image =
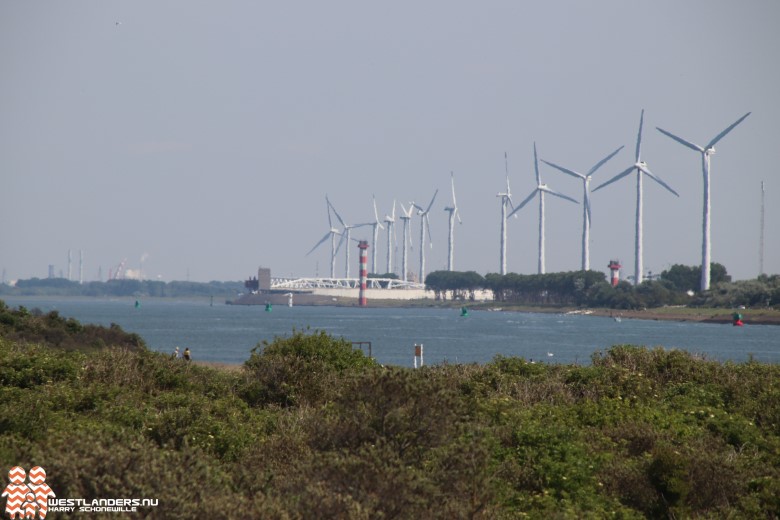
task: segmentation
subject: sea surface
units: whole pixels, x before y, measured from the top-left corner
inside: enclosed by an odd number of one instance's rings
[[[413,367],[415,344],[423,346],[424,364],[490,362],[496,355],[515,356],[544,363],[589,364],[592,354],[618,344],[628,344],[681,349],[716,360],[741,362],[750,359],[772,363],[780,363],[780,327],[763,325],[736,327],[721,324],[623,319],[619,322],[611,318],[580,315],[471,311],[467,317],[461,317],[458,309],[430,309],[276,306],[268,313],[263,306],[232,306],[204,300],[141,299],[137,308],[134,300],[118,299],[16,297],[3,299],[11,307],[23,306],[45,312],[56,310],[62,316],[105,326],[116,323],[126,331],[138,333],[152,350],[171,352],[177,346],[190,348],[196,360],[242,364],[258,344],[291,334],[293,330],[321,330],[352,342],[371,342],[371,354],[381,363]]]

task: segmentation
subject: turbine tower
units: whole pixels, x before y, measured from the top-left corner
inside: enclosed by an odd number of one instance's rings
[[[424,284],[425,274],[425,249],[424,245],[425,241],[426,229],[429,237],[429,244],[432,249],[432,240],[430,237],[430,231],[429,212],[433,204],[438,192],[437,188],[429,204],[425,210],[420,206],[414,203],[411,203],[413,207],[417,208],[418,212],[417,213],[421,220],[420,252],[420,267],[419,282]]]
[[[331,206],[326,194],[326,208],[328,213],[329,231],[307,252],[306,256],[312,253],[312,252],[329,238],[331,239],[331,260],[330,277],[335,279],[335,269],[336,245],[335,236],[341,234],[333,225],[331,215]]]
[[[764,275],[764,241],[765,219],[765,190],[764,181],[761,181],[761,195],[760,218],[760,228],[759,251],[759,275]]]
[[[330,201],[326,199],[331,209],[341,224],[343,228],[339,242],[339,243],[336,249],[336,254],[346,238],[347,247],[345,248],[346,252],[345,274],[345,278],[349,279],[350,265],[350,255],[349,253],[350,249],[349,245],[351,238],[351,230],[356,228],[373,225],[371,223],[351,224],[347,224],[342,218]]]
[[[582,270],[586,271],[590,269],[589,247],[589,236],[591,224],[591,217],[590,192],[589,185],[593,174],[603,165],[619,152],[623,147],[623,145],[600,161],[585,174],[560,166],[542,159],[542,162],[562,172],[575,177],[581,179],[583,184],[583,220],[582,243]]]
[[[534,164],[537,186],[526,199],[524,199],[509,215],[510,217],[520,210],[538,194],[539,196],[539,215],[538,268],[538,274],[545,274],[545,225],[544,194],[547,193],[568,200],[577,204],[576,200],[551,189],[547,185],[542,183],[538,167],[537,151],[535,141],[534,144]]]
[[[703,291],[710,289],[711,248],[710,237],[710,215],[711,211],[710,194],[710,156],[715,153],[715,144],[719,141],[752,113],[748,112],[713,138],[706,146],[702,147],[679,137],[663,129],[656,127],[658,131],[685,146],[701,153],[702,159],[703,181],[704,185],[703,206],[703,221],[702,228],[703,232],[702,247],[702,260],[700,289]]]
[[[372,229],[372,268],[371,272],[376,274],[376,265],[377,247],[376,249],[379,228],[384,229],[378,217],[378,213],[375,198],[373,194],[372,196],[373,206],[375,218],[374,222],[371,223]]]
[[[506,234],[507,212],[507,205],[513,206],[511,198],[511,192],[509,182],[507,153],[505,151],[506,192],[498,192],[497,197],[501,197],[501,221],[500,244],[500,274],[505,275],[507,270],[506,263]]]
[[[451,171],[452,202],[452,205],[443,209],[449,213],[448,244],[448,256],[447,271],[453,271],[454,267],[454,222],[456,215],[459,224],[462,224],[460,214],[456,203],[454,183],[454,175]]]
[[[395,220],[395,210],[396,202],[394,199],[393,203],[391,215],[387,215],[383,218],[386,225],[387,235],[387,262],[386,273],[392,273],[392,262],[394,249],[393,242],[395,227],[394,228]]]
[[[403,222],[403,236],[402,259],[402,280],[407,281],[408,248],[411,244],[411,230],[409,225],[412,217],[412,212],[414,208],[413,203],[409,207],[409,209],[404,208],[403,204],[400,204],[402,213],[399,217]]]
[[[640,121],[635,154],[635,163],[628,168],[611,179],[595,188],[594,192],[624,177],[635,171],[637,175],[636,202],[635,245],[635,284],[638,285],[642,283],[643,277],[643,255],[642,251],[643,233],[642,227],[643,209],[643,197],[642,193],[643,181],[643,175],[646,175],[675,195],[679,197],[679,194],[647,168],[647,163],[641,160],[641,144],[644,109],[642,109],[640,116]]]

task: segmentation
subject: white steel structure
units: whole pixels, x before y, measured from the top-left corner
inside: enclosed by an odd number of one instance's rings
[[[419,282],[424,284],[425,276],[425,236],[427,231],[429,238],[429,245],[432,249],[432,239],[430,235],[430,231],[429,212],[438,193],[438,188],[434,194],[428,206],[424,209],[420,206],[414,203],[410,203],[418,210],[417,213],[421,220],[420,243],[420,263]]]
[[[704,189],[703,200],[703,220],[702,229],[703,233],[702,246],[702,260],[700,289],[703,291],[710,289],[711,248],[710,235],[710,216],[711,212],[710,191],[710,158],[715,152],[714,145],[724,137],[746,118],[752,113],[748,112],[717,135],[703,147],[681,138],[663,129],[656,127],[658,131],[687,147],[701,153]]]
[[[375,220],[370,224],[372,227],[372,266],[371,273],[376,274],[377,252],[377,244],[378,232],[380,228],[384,229],[379,219],[377,210],[375,197],[372,195],[373,208],[374,212]]]
[[[326,199],[331,209],[343,227],[341,234],[341,238],[337,247],[336,254],[346,238],[347,243],[346,252],[345,274],[345,278],[349,278],[350,264],[350,248],[349,244],[351,239],[351,230],[353,229],[372,225],[372,223],[352,224],[347,224],[341,217],[332,204],[326,197]]]
[[[331,278],[335,278],[335,273],[336,245],[335,236],[341,234],[338,229],[334,228],[331,216],[331,205],[326,194],[326,206],[328,214],[329,227],[329,231],[307,252],[306,256],[312,253],[312,252],[329,238],[331,239],[331,261],[330,272]]]
[[[313,278],[271,278],[271,290],[295,289],[300,290],[323,289],[359,289],[360,285],[360,278],[328,278],[317,277]],[[367,281],[367,287],[371,289],[406,289],[425,290],[424,284],[415,282],[410,282],[389,278],[369,278]]]
[[[402,243],[403,241],[402,254],[402,263],[401,268],[402,270],[401,277],[403,281],[407,281],[408,250],[411,245],[411,230],[409,225],[412,217],[412,213],[414,206],[410,204],[408,210],[400,203],[402,213],[399,217],[403,222],[403,236]]]
[[[386,273],[392,273],[392,264],[394,249],[394,241],[395,237],[394,233],[395,229],[395,210],[396,202],[394,199],[393,203],[391,215],[385,215],[384,220],[387,232],[387,260]]]
[[[500,240],[500,274],[505,275],[507,270],[506,263],[506,234],[507,212],[507,205],[512,206],[511,193],[509,182],[508,167],[508,160],[506,152],[505,153],[506,192],[498,192],[497,197],[501,197],[501,217]]]
[[[589,246],[589,235],[592,219],[591,215],[590,192],[589,186],[593,174],[603,165],[618,153],[623,147],[623,145],[600,161],[585,174],[564,167],[542,159],[542,162],[562,172],[582,180],[583,188],[583,220],[582,243],[582,261],[581,268],[584,272],[590,269]]]
[[[642,245],[643,238],[642,234],[643,204],[643,177],[645,174],[679,198],[679,194],[647,168],[647,163],[641,160],[641,144],[644,109],[642,109],[640,116],[640,121],[636,147],[635,159],[635,163],[608,181],[600,185],[593,190],[594,192],[636,171],[637,177],[636,200],[635,263],[635,285],[641,284],[643,280]]]
[[[765,219],[765,190],[764,181],[761,181],[761,195],[760,218],[759,253],[759,275],[764,275],[764,241]]]
[[[449,221],[448,236],[448,256],[447,271],[453,271],[454,267],[454,221],[457,215],[458,223],[462,224],[460,215],[456,201],[454,183],[454,173],[451,172],[452,201],[452,205],[443,209],[449,213],[448,223]]]
[[[510,217],[515,214],[529,202],[538,194],[539,198],[539,221],[538,262],[538,274],[545,274],[545,224],[544,195],[547,193],[568,200],[577,204],[576,200],[551,189],[545,184],[542,183],[538,167],[537,150],[534,142],[534,164],[537,186],[526,199],[525,199],[507,216]]]

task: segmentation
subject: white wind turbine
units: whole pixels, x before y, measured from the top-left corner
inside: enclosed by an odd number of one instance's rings
[[[513,206],[511,198],[511,192],[509,183],[508,166],[508,161],[506,151],[505,154],[506,189],[504,193],[498,192],[497,197],[501,197],[501,221],[500,244],[500,275],[506,275],[506,234],[507,212],[507,205]]]
[[[703,219],[702,260],[700,289],[703,291],[710,289],[711,248],[710,237],[710,215],[711,211],[710,194],[710,159],[711,155],[715,154],[715,144],[719,141],[752,113],[748,112],[721,132],[710,141],[706,146],[702,147],[679,137],[667,131],[657,127],[657,130],[685,146],[701,153],[702,159],[703,181],[704,185],[703,206]]]
[[[551,189],[545,184],[542,183],[538,167],[536,144],[534,142],[534,163],[537,186],[526,199],[525,199],[507,216],[512,216],[520,210],[538,194],[539,196],[539,221],[538,262],[538,274],[545,274],[545,224],[544,195],[547,193],[568,200],[577,204],[576,200]]]
[[[448,256],[447,271],[453,271],[454,265],[453,261],[454,259],[454,220],[457,215],[458,222],[462,224],[460,214],[456,203],[454,183],[454,175],[451,171],[452,202],[452,206],[443,208],[449,213]]]
[[[376,274],[376,266],[377,244],[378,232],[379,228],[384,229],[378,217],[378,213],[375,198],[373,194],[372,196],[373,206],[375,218],[374,222],[371,223],[372,229],[372,268],[371,272]]]
[[[331,215],[331,205],[326,195],[326,207],[328,214],[329,230],[309,251],[306,255],[307,256],[312,253],[312,252],[329,238],[331,239],[331,262],[330,277],[335,278],[336,243],[335,239],[336,235],[341,235],[338,229],[333,227]]]
[[[392,261],[394,249],[393,242],[395,227],[394,228],[395,220],[395,210],[396,202],[394,199],[393,203],[391,215],[387,215],[383,218],[386,225],[387,235],[387,262],[386,273],[392,273]]]
[[[418,210],[417,214],[421,219],[420,254],[420,269],[419,282],[424,284],[425,276],[425,248],[424,246],[425,242],[426,228],[429,238],[429,244],[432,249],[432,240],[430,237],[430,231],[429,212],[433,204],[438,192],[437,188],[429,204],[425,210],[420,206],[414,203],[411,204]]]
[[[412,212],[414,207],[412,202],[407,210],[402,204],[400,204],[402,213],[399,217],[403,222],[403,231],[402,264],[402,271],[401,275],[403,281],[407,281],[408,248],[411,246],[412,239],[411,238],[411,230],[409,225],[412,217]]]
[[[608,181],[600,185],[593,190],[594,192],[626,176],[635,171],[637,175],[636,204],[635,261],[635,284],[638,285],[642,283],[643,279],[643,255],[642,251],[643,233],[642,227],[643,209],[643,198],[642,194],[643,178],[645,174],[675,195],[679,197],[679,194],[647,168],[647,163],[641,160],[641,143],[644,109],[642,109],[640,117],[640,123],[637,138],[636,151],[634,164]]]
[[[585,174],[560,166],[542,159],[542,162],[562,172],[575,177],[581,179],[583,183],[583,220],[582,243],[582,270],[586,271],[590,269],[589,247],[589,234],[592,220],[591,219],[590,191],[589,186],[592,176],[597,170],[619,152],[623,147],[623,145],[600,161]]]
[[[328,203],[330,207],[343,227],[341,234],[341,238],[337,247],[336,252],[337,254],[338,249],[345,240],[347,244],[346,251],[345,278],[349,278],[350,264],[350,250],[351,230],[356,228],[373,225],[372,223],[348,224],[343,220],[330,201],[328,199]]]

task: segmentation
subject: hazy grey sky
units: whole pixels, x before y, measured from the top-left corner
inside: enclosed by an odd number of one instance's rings
[[[534,187],[532,142],[543,159],[584,171],[621,144],[627,147],[594,176],[594,187],[632,164],[640,109],[646,109],[643,156],[651,169],[679,192],[679,200],[652,181],[645,183],[645,269],[659,272],[675,263],[700,263],[702,195],[700,156],[657,132],[656,125],[702,145],[747,111],[754,113],[720,143],[712,164],[712,256],[740,280],[758,275],[760,181],[766,181],[765,272],[780,273],[780,180],[774,166],[780,127],[779,1],[559,1],[291,2],[170,0],[42,1],[0,0],[0,222],[0,264],[8,280],[47,276],[47,265],[66,274],[68,249],[73,251],[73,277],[77,277],[79,249],[85,252],[85,280],[103,278],[123,260],[146,277],[167,280],[240,280],[266,265],[276,275],[310,276],[329,273],[329,247],[304,256],[327,230],[326,193],[344,218],[355,223],[372,219],[371,195],[375,193],[382,217],[394,201],[427,203],[437,187],[441,190],[431,213],[433,248],[426,257],[427,271],[445,268],[449,175],[453,170],[463,224],[456,229],[455,269],[498,272],[500,203],[496,195],[504,186],[504,151],[508,152],[512,197],[519,203]],[[622,260],[625,276],[633,273],[635,182],[631,176],[592,195],[591,265],[605,271],[610,257]],[[580,267],[581,208],[565,201],[547,198],[547,271],[568,271]],[[508,224],[508,271],[536,273],[537,207],[532,203]],[[580,200],[581,182],[541,164],[543,182]],[[414,219],[411,269],[417,271],[419,221]],[[379,253],[383,272],[386,240],[380,239]],[[353,237],[368,237],[369,231],[355,230]]]

